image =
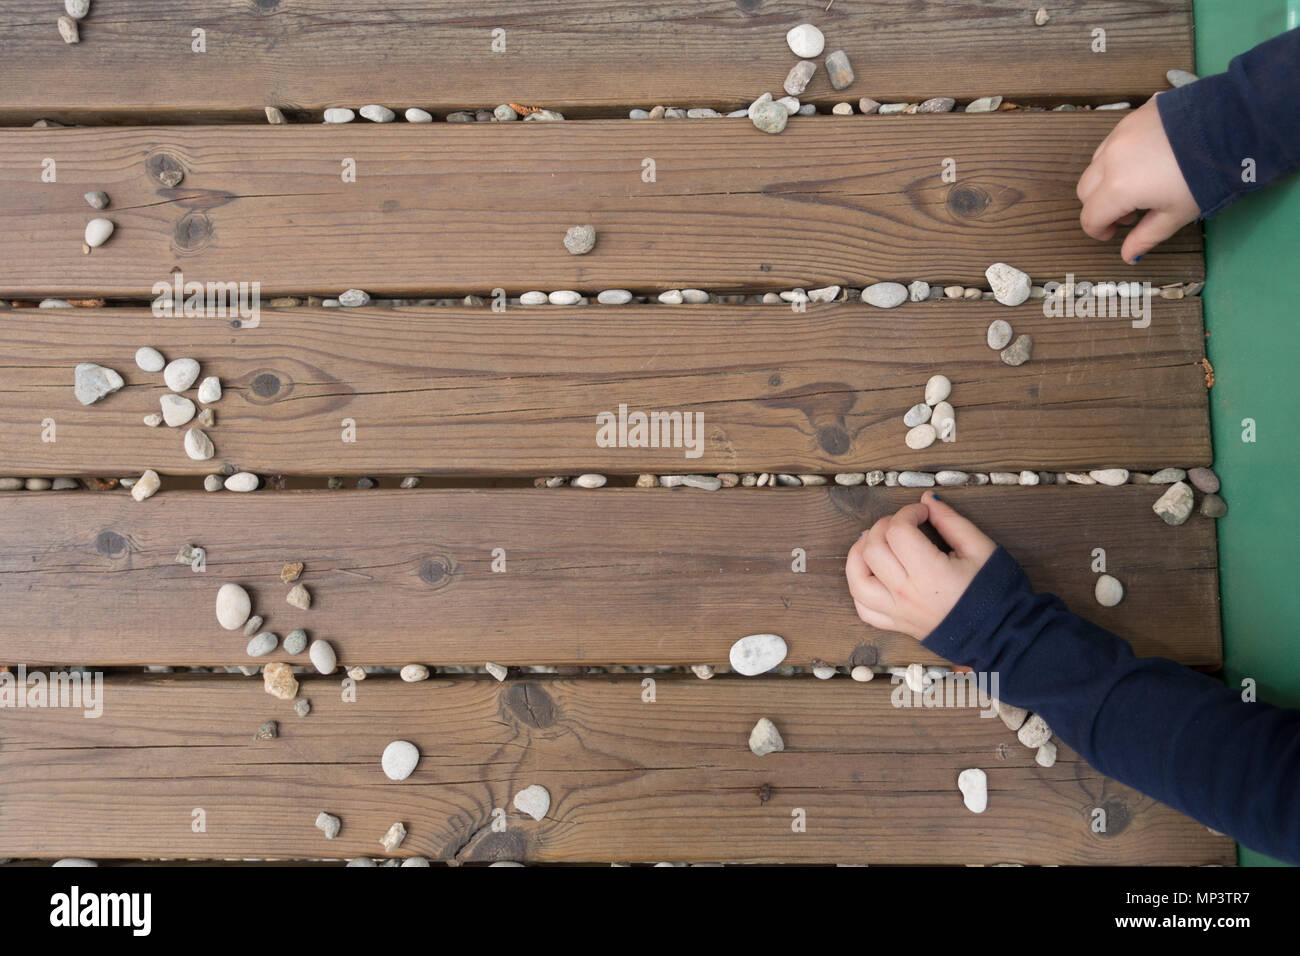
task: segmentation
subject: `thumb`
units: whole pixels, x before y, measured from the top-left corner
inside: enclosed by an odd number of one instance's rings
[[[1122,245],[1121,257],[1130,264],[1152,248],[1170,237],[1185,224],[1179,221],[1177,216],[1162,210],[1150,210],[1142,218],[1128,233]]]
[[[925,500],[929,514],[929,522],[959,557],[978,556],[985,557],[997,548],[995,543],[974,524],[938,498],[931,491]]]

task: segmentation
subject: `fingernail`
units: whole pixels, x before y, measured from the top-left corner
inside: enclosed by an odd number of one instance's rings
[[[1133,259],[1133,263],[1135,264],[1141,260],[1142,256],[1143,255],[1138,255]]]
[[[936,494],[932,492],[931,493],[933,498],[936,500],[942,501],[942,499]]]

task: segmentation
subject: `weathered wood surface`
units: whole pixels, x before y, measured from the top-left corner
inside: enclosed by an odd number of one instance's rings
[[[0,239],[0,296],[64,295],[151,298],[159,281],[260,282],[262,295],[305,293],[336,295],[351,286],[392,297],[530,290],[629,288],[643,293],[690,286],[711,291],[776,289],[891,280],[988,285],[983,273],[993,261],[1011,262],[1040,282],[1062,278],[1192,280],[1204,278],[1200,235],[1190,226],[1130,267],[1119,258],[1120,240],[1098,243],[1081,232],[1075,183],[1118,114],[1024,114],[796,118],[783,136],[764,135],[744,119],[658,123],[608,120],[590,123],[190,127],[11,130],[0,132],[0,184],[6,228]],[[107,191],[116,231],[108,243],[84,256],[81,236],[93,212],[81,197],[91,188]],[[574,257],[561,244],[568,226],[590,222],[599,236],[594,252]],[[149,171],[161,164],[185,171],[180,186],[164,188]],[[41,182],[44,159],[56,160],[57,183]],[[956,183],[943,182],[944,159],[956,161]],[[356,182],[343,182],[344,159],[356,162]],[[642,181],[647,157],[655,162],[654,182]]]
[[[260,679],[197,677],[106,679],[101,717],[86,720],[79,709],[4,709],[0,770],[0,854],[7,856],[383,856],[379,838],[397,820],[409,831],[398,854],[436,860],[838,862],[913,864],[1229,864],[1234,854],[1232,841],[1094,771],[1062,744],[1056,765],[1044,770],[996,717],[981,718],[977,707],[895,707],[887,681],[660,678],[648,703],[639,678],[566,680],[437,679],[416,685],[375,677],[358,685],[356,702],[343,702],[335,679],[308,679],[299,692],[313,703],[309,717],[295,717],[291,704],[264,694]],[[411,740],[423,754],[412,777],[389,781],[380,768],[381,751],[393,739]],[[955,782],[960,771],[975,765],[987,770],[989,807],[981,816],[966,811]],[[757,758],[747,748],[748,733],[759,716],[769,716],[781,730],[787,750]],[[548,788],[552,808],[539,823],[512,808],[513,794],[534,783]],[[341,817],[342,832],[330,842],[313,824],[322,809]],[[280,723],[276,740],[254,741],[252,733],[268,718]],[[1090,825],[1095,807],[1106,810],[1107,832],[1094,834]],[[506,831],[491,831],[493,808],[505,809]],[[203,809],[206,832],[192,831],[194,808]],[[796,809],[803,809],[807,832],[792,831]]]
[[[342,6],[322,0],[226,0],[219,2],[140,0],[97,5],[80,25],[81,43],[67,47],[55,30],[55,14],[18,0],[0,2],[0,62],[8,63],[0,122],[29,123],[37,116],[83,121],[128,118],[134,114],[182,121],[259,113],[265,104],[301,111],[374,102],[444,111],[516,101],[582,112],[658,104],[731,108],[747,104],[763,90],[777,90],[795,59],[784,41],[787,29],[804,21],[816,22],[827,35],[826,53],[843,48],[852,60],[857,80],[843,92],[833,91],[821,66],[804,98],[825,104],[870,95],[883,101],[950,95],[967,99],[997,92],[1012,98],[1112,99],[1166,89],[1165,69],[1193,67],[1191,4],[1186,0],[1056,0],[1045,28],[1033,25],[1034,7],[1014,0],[962,5],[885,0],[864,4],[748,0],[697,2],[609,3],[596,0],[395,4],[358,0]],[[1092,52],[1092,30],[1107,30],[1105,54]],[[194,29],[206,30],[206,53],[192,52]],[[504,52],[491,52],[495,29],[504,30]]]
[[[0,496],[0,660],[12,663],[247,665],[243,634],[221,630],[214,617],[215,591],[226,580],[247,586],[267,628],[282,636],[297,626],[334,643],[342,664],[726,664],[731,643],[748,633],[775,632],[787,638],[790,665],[935,661],[910,638],[869,628],[858,620],[843,579],[844,556],[857,537],[877,519],[920,497],[908,488],[790,489],[600,489],[231,493],[163,492],[140,504],[119,493],[6,493]],[[991,487],[944,490],[948,499],[1021,560],[1037,589],[1059,594],[1074,610],[1131,639],[1138,652],[1205,666],[1221,660],[1213,520],[1200,518],[1170,529],[1150,509],[1159,489],[1148,487]],[[1099,546],[1128,593],[1117,608],[1101,608],[1093,599],[1092,551]],[[289,561],[303,561],[313,607],[302,612],[287,605],[279,570]],[[188,542],[207,549],[205,572],[174,563],[177,551]],[[505,572],[493,572],[494,549],[504,549]],[[807,572],[794,572],[796,548],[805,551]]]
[[[1156,300],[1147,329],[1132,329],[1130,318],[1047,318],[1035,301],[1011,310],[994,302],[937,301],[880,310],[860,303],[814,306],[800,316],[781,306],[642,306],[517,309],[305,309],[261,311],[258,327],[232,330],[224,320],[156,318],[143,308],[16,311],[0,322],[0,363],[5,369],[0,415],[0,472],[14,474],[210,473],[226,467],[293,474],[517,474],[733,471],[832,472],[883,468],[999,470],[1209,464],[1211,454],[1199,299]],[[180,429],[144,427],[142,420],[168,391],[160,374],[138,370],[133,352],[147,342],[169,357],[192,356],[224,383],[211,435],[217,457],[204,463],[187,458]],[[958,438],[917,452],[905,447],[903,415],[937,371],[954,382]],[[702,425],[670,447],[600,447],[598,414],[618,415],[621,404],[631,412],[674,412]],[[75,364],[90,360],[120,370],[128,386],[88,408],[77,403],[72,385]],[[1005,317],[1036,340],[1032,361],[1008,368],[985,343],[988,321]],[[55,420],[57,441],[47,441],[46,419]]]

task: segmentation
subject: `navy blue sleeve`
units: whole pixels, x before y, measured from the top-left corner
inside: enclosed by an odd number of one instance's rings
[[[999,547],[946,618],[921,644],[952,662],[998,675],[999,698],[1040,715],[1058,737],[1097,770],[1156,799],[1255,850],[1297,865],[1300,859],[1300,711],[1242,700],[1240,692],[1166,658],[1137,658],[1126,640],[1070,612],[1057,596],[1033,593],[1027,576],[1008,552]]]
[[[1232,59],[1227,72],[1207,77],[1185,86],[1159,93],[1155,98],[1163,126],[1184,177],[1203,217],[1213,216],[1244,194],[1268,185],[1300,167],[1300,27],[1273,38]],[[1254,182],[1243,182],[1243,162],[1248,159],[1254,162]]]

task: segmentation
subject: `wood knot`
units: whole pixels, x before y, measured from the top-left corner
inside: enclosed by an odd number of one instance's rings
[[[119,534],[110,530],[106,530],[99,533],[95,540],[95,548],[98,553],[107,557],[116,557],[127,552],[128,548],[126,540]]]
[[[448,586],[452,581],[455,568],[453,560],[448,555],[436,555],[422,562],[417,571],[418,577],[427,584],[437,589]]]
[[[876,645],[869,643],[861,643],[854,648],[849,657],[849,668],[860,666],[876,666],[879,662],[879,650]]]
[[[213,233],[213,223],[205,213],[192,211],[185,214],[176,224],[173,231],[173,247],[177,252],[190,253],[196,252],[206,245]]]
[[[538,729],[543,729],[553,726],[556,718],[554,701],[540,685],[532,682],[514,683],[502,693],[502,698],[506,711],[523,724]]]
[[[259,369],[251,373],[245,395],[248,401],[257,405],[267,405],[287,397],[293,390],[293,383],[286,374],[277,370]]]
[[[816,433],[818,443],[827,454],[841,456],[848,452],[851,446],[851,439],[845,430],[837,425],[819,427]]]
[[[991,199],[988,193],[980,187],[971,185],[955,185],[947,192],[946,203],[947,207],[954,216],[964,219],[976,219],[981,217],[989,207]]]
[[[184,167],[178,159],[165,151],[160,151],[152,154],[146,159],[146,167],[151,177],[165,188],[174,188],[184,179]]]

